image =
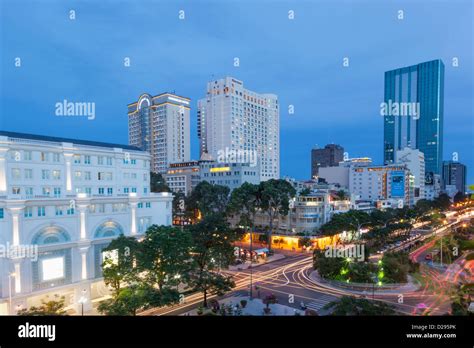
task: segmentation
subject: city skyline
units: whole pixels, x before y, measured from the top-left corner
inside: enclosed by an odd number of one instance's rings
[[[464,322],[474,314],[474,62],[473,0],[296,0],[47,0],[0,0],[0,307],[2,337],[8,345],[34,342],[118,344],[127,342],[136,347],[145,341],[219,345],[232,339],[266,345],[309,343],[383,345],[392,341],[458,345],[471,337]],[[256,329],[282,319],[289,328],[294,320],[302,336],[239,332],[237,324],[250,315]],[[167,334],[167,321],[187,317],[183,338]],[[323,332],[343,327],[344,335],[313,335],[315,322]],[[87,335],[77,334],[80,320]],[[345,325],[357,317],[357,325]]]
[[[174,91],[191,99],[191,159],[199,159],[199,145],[197,137],[197,101],[205,95],[206,83],[214,79],[231,76],[243,81],[249,89],[264,93],[276,93],[280,102],[281,175],[309,180],[311,148],[329,143],[341,144],[351,157],[371,156],[375,164],[383,164],[383,119],[380,115],[380,104],[383,100],[384,72],[436,59],[445,61],[444,160],[450,160],[452,153],[456,152],[460,162],[467,165],[468,183],[473,182],[472,128],[472,80],[472,35],[460,35],[469,32],[469,15],[460,8],[436,2],[429,7],[410,3],[358,5],[345,9],[327,2],[294,4],[290,2],[276,3],[271,9],[261,4],[246,3],[245,19],[238,15],[244,10],[236,4],[220,4],[210,1],[214,6],[206,11],[188,3],[176,4],[151,2],[146,9],[127,3],[117,9],[106,3],[91,10],[91,3],[72,3],[71,8],[53,2],[47,12],[33,2],[11,3],[3,11],[2,20],[16,28],[15,37],[3,31],[1,43],[5,56],[2,62],[2,74],[10,84],[2,86],[3,99],[0,126],[2,130],[86,139],[127,144],[127,104],[145,92],[155,94]],[[64,100],[96,103],[95,119],[80,117],[59,117],[55,115],[55,104]],[[32,8],[30,23],[17,23],[15,17],[26,3]],[[142,18],[160,12],[160,23],[147,24]],[[330,20],[321,15],[321,9],[331,14],[337,7],[338,17]],[[403,49],[384,43],[385,36],[392,36]],[[357,30],[347,31],[337,28],[340,23],[357,26]],[[326,28],[334,30],[330,39],[316,34]],[[306,45],[311,33],[315,33],[317,45]],[[436,23],[440,20],[450,24],[440,31]],[[374,50],[360,50],[360,37],[364,37],[364,46]],[[45,23],[53,21],[56,29],[52,33]],[[404,20],[397,19],[399,8],[404,9]],[[30,94],[30,102],[21,104],[25,93]],[[119,28],[125,22],[130,24],[126,32]],[[33,33],[29,30],[31,22],[39,29]],[[288,10],[294,10],[294,19],[288,19]],[[179,19],[180,9],[185,10],[185,19]],[[75,10],[75,20],[69,18],[71,9]],[[15,66],[16,58],[21,58],[21,67]],[[213,24],[221,28],[219,32],[212,31]],[[453,66],[453,57],[458,59],[458,67]],[[201,25],[203,18],[208,18],[208,25]],[[348,58],[349,66],[343,66],[344,58]],[[166,34],[157,39],[154,32]],[[239,58],[239,66],[235,68],[235,58]],[[289,113],[289,106],[293,106],[294,113]],[[129,68],[123,64],[129,58]],[[194,50],[201,54],[188,54]],[[195,35],[191,42],[190,31]]]

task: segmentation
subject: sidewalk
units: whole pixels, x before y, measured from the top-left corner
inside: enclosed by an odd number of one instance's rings
[[[241,310],[241,315],[246,316],[294,316],[296,313],[302,316],[306,315],[304,311],[287,306],[279,304],[270,304],[269,307],[271,311],[270,314],[265,314],[263,309],[267,306],[259,299],[255,298],[250,301],[248,296],[232,296],[234,297],[225,298],[219,301],[220,306],[230,306],[234,308],[238,304]],[[197,308],[183,315],[189,315],[193,316],[197,315]],[[240,301],[245,299],[247,302],[245,308],[241,308]]]

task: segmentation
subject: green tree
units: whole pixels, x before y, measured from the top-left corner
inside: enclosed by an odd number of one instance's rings
[[[423,215],[429,212],[433,209],[433,202],[429,200],[425,199],[419,199],[415,205],[415,210],[417,211],[419,215]]]
[[[473,315],[473,313],[469,312],[468,308],[470,304],[474,299],[474,284],[463,284],[455,286],[453,295],[451,297],[451,315],[462,316]]]
[[[403,283],[407,281],[407,276],[410,271],[414,271],[416,269],[416,265],[410,260],[408,253],[402,252],[397,253],[385,253],[382,258],[383,276],[382,281],[388,283]]]
[[[138,258],[140,271],[144,273],[143,280],[149,285],[158,287],[160,291],[166,286],[177,286],[185,277],[190,267],[190,253],[192,245],[192,239],[189,231],[174,227],[153,225],[147,230],[141,245],[141,252]]]
[[[451,202],[450,197],[445,193],[443,193],[433,200],[433,206],[441,211],[444,211],[450,208]]]
[[[373,283],[373,275],[376,270],[376,266],[369,262],[350,262],[348,265],[348,272],[345,278],[353,282],[360,283]]]
[[[372,228],[368,233],[364,234],[362,238],[368,241],[368,244],[372,246],[377,245],[385,245],[390,236],[391,232],[393,231],[391,227],[384,227],[380,228]]]
[[[261,182],[259,189],[261,195],[260,208],[262,211],[266,213],[269,219],[269,228],[267,231],[267,237],[268,249],[271,250],[271,244],[274,220],[281,216],[285,216],[288,214],[289,210],[290,199],[295,196],[296,192],[293,186],[287,180],[281,180],[271,179],[266,181]]]
[[[136,285],[132,285],[127,287],[121,288],[119,292],[115,298],[106,300],[101,302],[98,307],[98,311],[103,314],[113,316],[128,316],[130,315],[135,316],[138,310],[142,309],[146,307],[145,290],[140,286]]]
[[[396,313],[393,306],[386,304],[382,302],[370,301],[366,299],[358,299],[354,297],[350,296],[343,296],[339,299],[341,300],[330,302],[323,308],[332,311],[332,315],[339,316],[364,316],[379,315],[383,316],[390,315],[395,315]]]
[[[133,237],[127,237],[122,234],[111,242],[107,247],[103,249],[103,252],[109,252],[104,258],[102,265],[102,271],[105,284],[113,288],[114,296],[118,296],[122,287],[123,283],[129,284],[137,280],[137,269],[136,267],[137,255],[140,251],[141,247],[137,240]]]
[[[33,306],[28,309],[22,309],[18,311],[17,315],[22,316],[61,316],[66,315],[65,306],[65,296],[54,295],[54,299],[49,299],[48,295],[45,299],[41,299],[41,306]]]
[[[458,203],[464,201],[466,198],[465,194],[459,191],[458,191],[453,198],[453,202],[456,203]]]
[[[380,210],[378,209],[374,210],[370,213],[371,225],[374,227],[381,227],[385,228],[390,223],[397,220],[398,218],[396,210],[390,208],[385,210]]]
[[[342,201],[343,200],[347,200],[349,197],[346,192],[347,191],[342,190],[338,190],[335,194],[335,198],[338,200]]]
[[[188,209],[193,210],[199,210],[203,217],[212,214],[226,211],[230,196],[229,194],[230,190],[228,186],[214,185],[202,180],[194,189],[187,200]]]
[[[171,192],[171,191],[165,180],[161,174],[159,173],[150,172],[150,191],[153,192]]]
[[[324,235],[334,235],[346,231],[351,232],[351,241],[358,234],[363,226],[369,225],[372,221],[368,213],[356,210],[349,210],[348,212],[339,214],[335,214],[330,221],[322,226],[321,230]]]
[[[234,261],[235,257],[233,244],[239,237],[236,231],[230,229],[224,215],[222,214],[212,214],[204,217],[202,221],[194,225],[188,227],[192,237],[193,242],[192,257],[193,265],[189,280],[189,285],[197,291],[202,292],[204,298],[203,305],[207,308],[207,298],[208,294],[216,294],[220,295],[231,289],[235,284],[231,277],[227,277],[219,273],[219,269],[227,267]]]
[[[235,215],[238,215],[240,219],[239,224],[247,227],[252,230],[254,227],[255,216],[259,207],[261,203],[261,194],[258,185],[254,185],[246,182],[239,187],[233,190],[231,194],[230,201],[228,207],[228,212]]]
[[[299,248],[308,247],[312,245],[312,242],[310,238],[305,236],[303,237],[298,238],[298,246]]]
[[[346,264],[346,260],[344,258],[336,257],[326,257],[324,251],[320,250],[315,250],[313,253],[313,268],[318,271],[319,275],[323,278],[336,279],[340,275],[342,270]]]

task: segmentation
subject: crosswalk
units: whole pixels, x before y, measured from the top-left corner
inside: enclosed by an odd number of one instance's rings
[[[305,303],[305,306],[309,309],[316,310],[314,311],[319,311],[327,304],[336,300],[337,300],[337,297],[328,295],[321,295],[321,296],[308,303]]]

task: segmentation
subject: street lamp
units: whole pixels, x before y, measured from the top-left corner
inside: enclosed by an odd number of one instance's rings
[[[252,287],[253,279],[253,266],[252,268],[253,257],[252,253],[253,249],[253,236],[252,231],[253,229],[251,225],[250,232],[250,273],[250,283],[249,300],[252,300],[253,296],[253,291]]]
[[[85,296],[81,296],[78,302],[81,304],[81,314],[83,317],[84,313],[84,305],[87,301],[87,298]]]
[[[16,273],[12,272],[13,273],[9,273],[8,277],[9,281],[9,309],[11,315],[12,313],[12,277],[16,277]]]
[[[83,317],[84,313],[84,305],[87,301],[87,297],[85,295],[86,291],[84,288],[82,291],[83,295],[79,298],[78,303],[82,304],[81,305],[81,314]]]

